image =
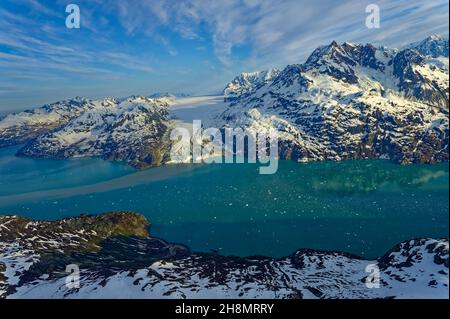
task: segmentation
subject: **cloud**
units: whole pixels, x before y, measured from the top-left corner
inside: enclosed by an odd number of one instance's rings
[[[53,10],[52,10],[38,0],[17,0],[17,3],[26,5],[27,6],[34,12],[36,12],[43,15],[52,16],[60,16],[57,11]]]
[[[256,68],[267,66],[272,63],[279,65],[302,62],[314,48],[333,41],[373,42],[388,45],[397,45],[415,41],[432,33],[444,33],[448,28],[448,2],[444,0],[422,1],[424,0],[402,1],[380,0],[375,3],[381,8],[381,30],[369,29],[365,28],[366,6],[373,1],[345,0],[338,2],[331,0],[300,1],[296,0],[271,1],[265,0],[139,0],[127,1],[105,0],[83,0],[79,2],[83,13],[84,26],[98,35],[109,33],[109,20],[117,20],[125,32],[131,37],[145,35],[166,49],[170,56],[177,56],[180,52],[167,34],[167,30],[177,34],[184,39],[194,41],[211,41],[214,53],[219,61],[228,68],[233,68],[239,64],[252,66]],[[38,0],[20,0],[40,12],[46,14],[54,13]],[[244,46],[251,49],[246,57],[235,54],[236,50]],[[115,41],[113,37],[105,41]],[[7,18],[12,21],[11,16]]]
[[[0,9],[0,30],[8,30],[8,32],[0,31],[0,65],[3,74],[10,74],[7,70],[16,72],[20,70],[39,74],[43,77],[49,76],[55,71],[70,73],[102,76],[106,75],[119,76],[120,72],[111,70],[111,66],[118,67],[125,69],[144,72],[154,72],[153,68],[148,64],[149,58],[144,55],[129,54],[115,49],[119,46],[109,43],[107,50],[101,50],[97,47],[87,45],[81,41],[69,41],[61,35],[61,30],[66,31],[63,27],[56,28],[50,25],[40,25],[37,20],[30,19],[23,15],[17,15],[5,9]],[[31,0],[20,0],[43,13],[51,11],[37,1]],[[35,32],[44,27],[47,32]],[[59,32],[59,36],[53,35]]]
[[[195,40],[200,38],[201,29],[206,25],[217,57],[224,65],[231,66],[235,61],[233,50],[243,45],[250,45],[252,49],[251,61],[255,64],[267,64],[275,60],[277,64],[300,62],[317,46],[336,40],[360,42],[376,42],[393,45],[414,41],[431,33],[444,33],[448,28],[448,2],[444,0],[432,1],[392,1],[384,0],[375,2],[380,6],[382,27],[379,31],[365,28],[366,6],[373,1],[347,0],[338,2],[330,0],[303,1],[293,0],[276,1],[258,0],[186,0],[172,1],[136,0],[131,3],[123,1],[115,2],[108,2],[108,5],[116,6],[119,18],[123,27],[131,33],[142,32],[154,36],[162,26],[180,34],[183,38]]]
[[[65,28],[65,5],[70,1],[62,0],[0,0],[0,71],[4,94],[9,87],[20,86],[20,81],[27,81],[31,91],[51,92],[56,85],[52,81],[66,80],[68,94],[72,94],[74,88],[68,78],[78,82],[80,95],[84,84],[89,92],[95,91],[91,84],[111,90],[111,95],[118,90],[134,92],[138,86],[146,89],[169,90],[169,86],[186,85],[177,90],[198,90],[203,92],[220,88],[238,72],[265,69],[271,67],[282,67],[287,64],[302,63],[317,46],[329,43],[333,40],[379,44],[396,47],[420,40],[433,33],[448,34],[448,0],[413,0],[409,1],[393,0],[313,0],[175,0],[76,0],[81,10],[81,30],[69,31]],[[367,29],[365,25],[366,14],[365,9],[369,3],[375,3],[381,7],[381,29]],[[3,99],[0,103],[9,103]]]
[[[120,52],[105,52],[100,55],[101,60],[107,63],[119,66],[128,69],[152,73],[156,71],[146,63],[141,61],[140,59],[137,59],[131,55]]]

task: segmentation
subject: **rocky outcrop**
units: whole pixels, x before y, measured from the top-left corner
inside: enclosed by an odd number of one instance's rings
[[[109,237],[122,235],[123,236],[131,236],[148,237],[148,230],[149,222],[143,216],[130,212],[113,212],[97,216],[87,215],[83,215],[79,217],[62,219],[57,221],[35,221],[22,217],[13,215],[9,216],[0,216],[0,241],[4,243],[18,244],[27,246],[39,252],[50,250],[57,247],[65,251],[74,249],[77,250],[89,250],[99,245],[101,241]]]
[[[449,48],[448,35],[446,38],[436,35],[432,35],[419,42],[413,44],[408,47],[415,49],[422,55],[429,56],[434,58],[443,57],[449,57]]]

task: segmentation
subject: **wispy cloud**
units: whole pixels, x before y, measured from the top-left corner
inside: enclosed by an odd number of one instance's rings
[[[110,50],[98,50],[79,41],[73,42],[67,41],[64,37],[52,38],[52,32],[39,33],[31,30],[35,30],[40,26],[33,19],[29,19],[4,9],[0,9],[0,66],[4,74],[11,74],[6,71],[21,71],[34,72],[44,79],[55,71],[70,73],[102,76],[106,75],[119,76],[120,70],[111,70],[111,66],[131,70],[145,72],[154,72],[153,68],[143,59],[136,55],[132,55],[118,51],[114,51],[117,45],[111,46]],[[51,11],[38,1],[32,0],[22,0],[23,3],[27,3],[40,12],[47,14]],[[61,27],[57,30],[61,33]]]
[[[258,63],[265,64],[276,59],[277,64],[299,62],[317,46],[334,40],[383,43],[389,45],[397,45],[413,41],[433,33],[446,33],[448,29],[448,1],[442,0],[424,1],[420,0],[410,1],[397,1],[383,0],[375,2],[380,6],[382,26],[379,30],[365,28],[366,6],[373,1],[350,0],[341,1],[319,0],[312,2],[293,0],[276,1],[258,0],[212,0],[208,1],[192,0],[169,1],[137,0],[131,2],[123,1],[108,1],[106,5],[115,8],[123,27],[130,33],[142,32],[154,37],[162,27],[166,27],[188,39],[198,39],[202,28],[207,27],[217,57],[224,65],[232,67],[234,61],[233,50],[243,45],[251,45],[253,62],[256,67]]]
[[[164,91],[174,87],[189,91],[198,89],[203,92],[218,89],[237,72],[254,70],[303,62],[316,47],[333,41],[367,42],[397,47],[419,40],[433,33],[448,34],[448,0],[344,0],[340,1],[328,0],[303,1],[299,0],[122,0],[76,0],[81,10],[81,30],[70,31],[65,28],[65,5],[72,1],[64,0],[0,0],[0,72],[3,77],[0,82],[5,93],[9,88],[21,86],[19,81],[26,81],[30,91],[52,92],[55,87],[54,79],[62,79],[61,86],[66,85],[65,94],[72,94],[75,80],[80,93],[93,91],[93,85],[109,88],[112,94],[119,89],[133,91],[138,87]],[[366,29],[366,5],[373,2],[381,8],[381,29]],[[4,99],[0,103],[9,103]]]

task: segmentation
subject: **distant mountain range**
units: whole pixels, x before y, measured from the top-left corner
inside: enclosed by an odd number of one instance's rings
[[[182,98],[189,97],[192,95],[185,93],[177,93],[161,92],[157,92],[159,93],[154,93],[148,96],[150,98],[165,98],[163,97],[170,98]]]
[[[347,253],[304,249],[299,250],[286,257],[276,259],[262,256],[246,257],[230,257],[209,253],[193,253],[185,246],[167,243],[163,240],[150,237],[148,233],[148,221],[141,215],[119,212],[96,216],[84,216],[51,222],[35,221],[16,216],[0,216],[0,298],[289,298],[334,298],[347,299],[366,298],[448,298],[448,239],[415,239],[398,244],[383,256],[375,260],[367,260]],[[76,265],[80,268],[79,287],[66,287],[67,278],[66,265]],[[365,286],[367,282],[374,284],[375,270],[379,275],[379,286]]]
[[[335,42],[316,49],[304,64],[289,65],[282,70],[273,69],[265,71],[241,74],[226,86],[223,93],[227,105],[214,120],[218,127],[243,127],[253,130],[275,128],[279,133],[281,158],[302,162],[319,160],[386,159],[400,163],[430,163],[448,161],[449,115],[449,81],[448,38],[433,36],[400,49],[348,43],[339,44]],[[95,101],[79,98],[50,104],[34,110],[9,115],[0,120],[0,147],[26,144],[17,154],[24,156],[59,158],[94,156],[126,162],[138,168],[142,168],[167,162],[170,145],[167,133],[174,124],[169,115],[171,105],[179,96],[162,93],[149,98],[135,96],[124,99],[111,98]]]

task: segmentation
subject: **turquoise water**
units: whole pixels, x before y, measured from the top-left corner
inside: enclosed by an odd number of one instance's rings
[[[55,161],[15,158],[12,148],[0,150],[0,214],[19,214],[40,219],[53,219],[85,213],[98,213],[115,210],[130,210],[145,214],[152,223],[151,234],[171,241],[185,244],[197,251],[217,250],[220,254],[284,256],[299,248],[309,248],[345,251],[368,257],[380,256],[399,241],[420,237],[448,237],[449,180],[448,164],[402,166],[383,161],[357,161],[298,164],[287,161],[280,162],[278,173],[271,175],[258,175],[258,165],[242,164],[192,166],[188,165],[161,167],[138,172],[126,166],[94,159]]]
[[[58,161],[54,160],[38,160],[13,156],[20,147],[10,147],[8,148],[0,148],[0,196],[30,192],[45,189],[54,189],[92,184],[104,180],[118,177],[134,172],[133,168],[126,165],[122,165],[101,160],[102,159],[82,159]]]

